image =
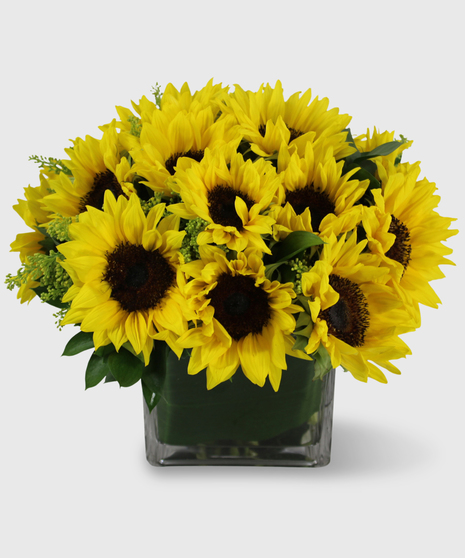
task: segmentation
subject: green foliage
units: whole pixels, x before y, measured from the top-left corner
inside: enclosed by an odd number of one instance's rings
[[[62,330],[64,326],[62,325],[61,324],[69,308],[68,304],[65,308],[61,308],[55,313],[53,315],[56,320],[55,319],[55,324],[60,331]]]
[[[109,345],[102,346],[98,348],[95,352],[98,356],[105,357],[109,355],[111,353],[116,351],[116,349],[113,344],[110,343]]]
[[[155,99],[155,103],[158,108],[161,109],[161,98],[162,96],[161,91],[161,87],[157,81],[156,84],[153,88],[152,86],[152,91],[151,91]]]
[[[355,169],[358,169],[356,173],[352,175],[352,179],[356,179],[361,181],[365,180],[369,180],[369,184],[365,193],[356,203],[367,206],[373,205],[374,201],[372,190],[382,187],[376,176],[376,165],[371,159],[380,156],[385,156],[391,154],[401,146],[409,141],[402,135],[400,135],[401,140],[391,141],[381,145],[368,152],[360,152],[357,148],[349,128],[347,130],[347,142],[357,150],[354,153],[344,159],[343,175]],[[401,160],[401,153],[395,158],[395,165],[399,164]]]
[[[303,252],[308,248],[315,246],[324,244],[323,240],[315,234],[307,231],[293,231],[283,241],[275,244],[272,249],[273,256],[278,262],[290,260],[290,258]]]
[[[145,369],[144,363],[137,357],[123,347],[117,352],[114,346],[111,344],[100,348],[92,354],[87,366],[85,379],[86,389],[94,387],[105,378],[105,382],[117,381],[121,387],[128,387],[138,382],[141,378]],[[82,345],[86,345],[84,338]]]
[[[59,263],[65,258],[61,253],[51,251],[48,256],[44,254],[37,254],[28,259],[31,260],[36,259],[38,266],[36,270],[40,269],[42,275],[39,281],[41,286],[47,289],[41,295],[41,299],[46,302],[57,300],[61,301],[63,297],[72,285],[72,281],[69,275]]]
[[[5,284],[7,285],[7,289],[11,291],[15,288],[19,288],[21,285],[21,281],[18,276],[18,275],[14,276],[10,274],[7,274],[5,280]],[[21,270],[19,270],[18,273],[19,274]]]
[[[145,369],[141,379],[143,395],[150,412],[154,409],[162,397],[166,373],[166,365],[168,350],[168,346],[164,342],[155,340],[153,349],[149,365]]]
[[[279,389],[276,393],[268,380],[263,387],[253,385],[240,368],[233,377],[233,382],[223,382],[211,390],[205,389],[205,374],[188,375],[187,371],[189,360],[186,354],[179,359],[171,352],[166,360],[166,373],[163,386],[163,392],[157,408],[159,438],[163,443],[177,445],[188,445],[220,439],[231,440],[253,440],[257,442],[265,440],[276,439],[281,433],[292,429],[297,445],[301,443],[302,435],[300,428],[320,407],[322,382],[313,382],[313,362],[286,356],[287,368],[283,373]]]
[[[128,121],[131,125],[130,134],[136,137],[140,138],[140,136],[142,128],[142,124],[141,119],[135,116],[131,115],[128,119]]]
[[[140,200],[140,204],[145,216],[147,216],[151,209],[160,203],[161,203],[163,194],[160,192],[155,192],[152,197],[147,200]]]
[[[181,203],[183,202],[182,198],[180,194],[180,193],[173,191],[170,192],[170,197],[166,200],[168,205],[176,204]]]
[[[374,204],[374,199],[371,192],[375,189],[381,188],[381,184],[377,178],[373,174],[377,171],[371,167],[372,161],[364,160],[366,161],[358,161],[355,163],[347,163],[344,167],[344,173],[348,172],[356,168],[360,169],[356,173],[352,175],[352,179],[361,181],[365,180],[369,180],[369,184],[364,194],[356,203],[356,205],[360,205],[370,206]]]
[[[251,143],[243,139],[238,147],[237,151],[243,155],[244,161],[251,160],[255,160],[257,159],[257,155],[251,150]]]
[[[209,223],[199,217],[188,221],[184,221],[184,229],[186,233],[180,251],[184,258],[184,262],[187,263],[195,260],[200,259],[199,246],[197,240],[199,234],[203,231]],[[216,247],[222,249],[228,256],[233,252],[229,250],[226,245],[216,245]],[[169,214],[169,204],[167,207],[167,214]],[[174,197],[176,203],[182,200],[177,200]],[[175,192],[176,197],[178,196]]]
[[[104,380],[105,383],[118,382],[121,387],[129,387],[141,380],[143,396],[151,412],[162,396],[166,367],[166,356],[169,349],[165,342],[155,341],[149,364],[145,366],[142,353],[136,356],[130,344],[125,343],[118,352],[113,344],[102,346],[93,352],[88,362],[85,377],[85,389],[94,387]],[[80,332],[68,342],[63,355],[69,355],[77,354],[88,349],[93,348],[92,333]]]
[[[384,156],[388,155],[400,147],[404,142],[395,141],[387,142],[375,148],[369,152],[360,152],[356,146],[355,142],[349,128],[343,131],[347,131],[347,142],[357,150],[353,153],[345,158],[345,163],[361,162],[361,161],[379,156]],[[359,164],[354,166],[360,166]],[[345,169],[344,172],[348,172]]]
[[[332,365],[330,356],[327,350],[322,343],[318,349],[312,356],[315,361],[315,375],[314,379],[321,379],[332,369]]]
[[[86,369],[85,378],[85,389],[88,389],[94,387],[100,383],[110,372],[108,364],[105,358],[99,356],[94,352],[90,358]]]
[[[144,363],[136,356],[121,346],[119,352],[112,352],[106,357],[109,370],[114,378],[117,380],[121,387],[130,387],[140,380],[144,372]]]
[[[32,290],[41,298],[41,300],[59,308],[68,308],[69,304],[60,302],[64,295],[72,285],[72,281],[68,274],[60,264],[64,257],[61,253],[51,250],[48,254],[38,253],[28,257],[25,264],[18,271],[16,276],[7,275],[6,280],[7,288],[12,291],[15,287],[19,288],[29,281],[38,281],[40,285]]]
[[[272,259],[274,260],[266,265],[266,277],[271,280],[276,270],[282,265],[286,263],[294,256],[304,253],[306,249],[323,244],[325,243],[321,238],[314,234],[306,231],[293,231],[283,241],[275,244],[272,249]]]
[[[143,176],[135,175],[133,179],[133,185],[140,200],[143,201],[149,201],[155,195],[153,190],[142,182],[146,180]]]
[[[296,340],[292,350],[305,350],[306,347],[313,328],[313,322],[312,322],[310,310],[307,298],[302,295],[298,295],[297,299],[301,306],[303,307],[304,311],[298,314],[295,330],[293,334]]]
[[[89,349],[94,348],[93,337],[93,333],[87,332],[79,331],[75,336],[70,339],[66,346],[62,356],[73,356],[82,352]]]
[[[37,226],[37,231],[43,234],[44,238],[39,243],[42,247],[42,251],[27,257],[26,261],[14,276],[7,274],[5,282],[9,290],[20,287],[30,281],[38,281],[39,285],[32,289],[41,300],[61,310],[53,316],[57,319],[56,326],[62,330],[61,322],[70,306],[70,303],[63,303],[62,299],[64,295],[72,285],[72,281],[65,269],[59,263],[64,260],[64,256],[56,250],[57,245],[71,240],[69,233],[69,225],[79,218],[66,218],[59,215],[45,227]]]
[[[302,294],[302,284],[301,282],[303,273],[310,271],[311,267],[310,258],[305,257],[305,251],[302,259],[297,258],[289,260],[286,263],[294,273],[293,277],[294,289],[297,295]]]
[[[58,243],[71,241],[72,240],[69,234],[69,227],[72,223],[77,221],[78,217],[74,218],[70,217],[64,217],[59,215],[49,223],[45,232],[45,234],[49,236],[54,240],[60,242]]]
[[[359,161],[374,158],[380,156],[386,156],[392,153],[402,145],[401,142],[395,141],[391,141],[378,146],[372,150],[368,152],[357,152],[349,156],[346,160],[355,161]]]
[[[205,229],[208,224],[208,222],[200,218],[196,218],[187,222],[185,229],[186,234],[183,240],[182,246],[180,251],[184,258],[185,263],[195,260],[200,259],[199,248],[196,237]]]
[[[52,157],[47,157],[31,155],[28,160],[34,162],[38,164],[40,168],[53,172],[57,174],[63,173],[70,176],[73,175],[71,171],[61,159],[57,159]]]

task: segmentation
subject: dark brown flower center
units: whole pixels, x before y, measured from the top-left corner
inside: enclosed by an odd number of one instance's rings
[[[313,185],[308,185],[303,188],[300,188],[293,191],[288,191],[286,195],[286,203],[290,203],[297,215],[302,214],[306,208],[310,209],[312,227],[314,232],[319,232],[319,229],[321,222],[326,215],[331,214],[335,212],[335,204],[332,202],[327,193],[318,191]]]
[[[102,209],[106,190],[110,190],[114,195],[116,199],[121,195],[123,195],[127,198],[122,189],[120,184],[112,171],[109,170],[96,174],[92,187],[85,197],[81,199],[80,209],[80,213],[87,211],[86,206],[91,206],[100,210]]]
[[[359,347],[364,344],[365,334],[369,326],[369,318],[368,305],[365,297],[362,291],[358,285],[346,278],[331,273],[329,277],[329,283],[334,290],[339,293],[339,299],[337,303],[330,307],[320,312],[319,317],[327,322],[328,328],[328,333],[354,347]]]
[[[178,159],[182,157],[188,157],[193,159],[198,162],[202,161],[204,154],[204,150],[190,150],[186,152],[181,152],[173,154],[165,163],[166,168],[171,175],[175,175],[175,168],[177,164]]]
[[[290,132],[290,136],[289,143],[290,143],[297,138],[305,134],[304,133],[304,132],[297,130],[296,130],[293,128],[288,128]]]
[[[408,229],[404,223],[399,220],[394,216],[392,216],[390,227],[388,232],[394,234],[396,238],[394,243],[385,255],[390,258],[402,264],[405,272],[411,259],[411,255],[412,247],[410,241],[410,234]]]
[[[164,257],[160,254],[158,250],[148,251],[141,246],[125,243],[120,243],[113,252],[106,252],[107,266],[102,279],[111,285],[111,296],[119,302],[123,310],[130,312],[145,310],[156,307],[164,298],[168,290],[175,282],[175,271]]]
[[[214,223],[226,226],[234,226],[239,231],[243,230],[243,224],[241,219],[237,213],[235,207],[235,203],[236,197],[240,197],[245,203],[249,211],[255,203],[247,194],[234,189],[230,186],[222,185],[217,185],[208,192],[208,202],[210,215]]]
[[[237,341],[251,333],[259,334],[268,323],[271,316],[267,293],[260,287],[255,286],[255,280],[248,276],[239,275],[235,276],[224,273],[218,277],[218,284],[210,293],[210,304],[215,309],[214,316],[228,332],[233,339]]]

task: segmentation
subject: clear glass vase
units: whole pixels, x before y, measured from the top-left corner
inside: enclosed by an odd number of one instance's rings
[[[162,398],[151,413],[144,400],[144,411],[146,454],[150,464],[158,466],[179,465],[228,465],[295,466],[314,467],[328,465],[330,458],[335,371],[331,370],[323,379],[314,379],[314,362],[288,357],[288,369],[284,372],[279,390],[275,393],[268,381],[262,388],[251,383],[239,368],[232,378],[210,390],[206,389],[205,371],[193,376],[187,374],[188,356],[184,355],[179,361],[171,351],[166,358],[166,371]]]

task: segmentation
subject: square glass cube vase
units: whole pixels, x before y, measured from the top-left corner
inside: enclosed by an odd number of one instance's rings
[[[291,466],[315,467],[327,465],[330,460],[335,370],[331,370],[323,379],[314,379],[314,362],[288,357],[288,369],[283,371],[281,384],[277,393],[273,390],[268,380],[262,388],[247,380],[240,367],[232,378],[210,390],[206,388],[205,371],[195,375],[187,375],[188,355],[183,356],[180,360],[170,351],[165,361],[159,364],[165,367],[163,395],[156,407],[150,412],[144,400],[144,412],[146,455],[149,463],[156,466],[183,465],[220,465]]]

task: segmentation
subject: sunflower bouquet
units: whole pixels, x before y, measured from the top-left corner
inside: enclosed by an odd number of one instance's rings
[[[32,157],[40,166],[39,186],[25,188],[25,198],[14,207],[31,231],[18,235],[10,247],[20,255],[22,266],[15,276],[7,276],[8,288],[19,287],[18,296],[22,303],[37,297],[57,308],[58,325],[75,324],[81,329],[66,345],[65,356],[92,349],[85,376],[86,388],[114,380],[126,388],[140,381],[149,413],[172,392],[181,391],[181,380],[197,375],[200,381],[185,388],[189,398],[195,392],[197,407],[204,405],[203,392],[218,392],[223,410],[229,403],[224,386],[254,385],[254,406],[260,405],[260,390],[279,393],[281,385],[295,377],[291,369],[300,367],[312,384],[321,384],[330,371],[340,366],[361,381],[387,382],[384,371],[401,373],[392,362],[411,353],[400,335],[420,327],[420,304],[435,307],[440,303],[429,282],[443,276],[438,265],[453,263],[444,257],[452,252],[441,243],[458,231],[448,229],[453,219],[440,216],[435,209],[439,201],[434,183],[419,178],[421,166],[400,161],[412,141],[376,130],[354,137],[348,127],[351,118],[307,91],[285,99],[281,83],[261,87],[257,92],[246,91],[236,84],[234,92],[211,81],[193,95],[186,83],[179,91],[170,83],[162,94],[158,85],[151,100],[144,96],[130,108],[116,107],[118,118],[101,127],[102,138],[77,138],[66,151],[67,159]],[[175,374],[176,361],[185,362],[181,377]]]

